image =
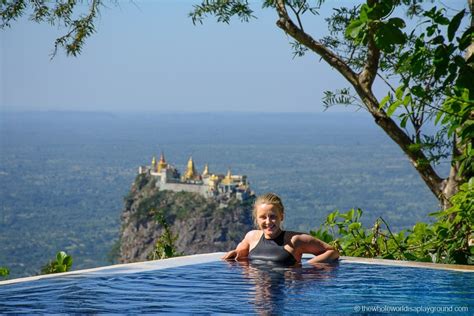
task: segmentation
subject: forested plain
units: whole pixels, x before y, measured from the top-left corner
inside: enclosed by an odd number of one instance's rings
[[[234,174],[247,174],[252,188],[257,194],[272,190],[283,197],[287,211],[285,228],[306,231],[318,227],[329,213],[337,209],[343,211],[358,207],[364,210],[363,221],[368,225],[381,215],[395,231],[413,226],[417,221],[430,221],[429,213],[438,210],[437,200],[424,185],[405,157],[387,137],[373,125],[369,117],[364,112],[350,113],[196,113],[192,114],[53,112],[32,112],[28,113],[3,113],[0,126],[0,266],[10,267],[12,277],[36,274],[44,264],[60,250],[65,250],[74,257],[73,269],[111,264],[107,256],[118,237],[123,200],[136,176],[138,165],[150,164],[153,155],[157,156],[163,151],[168,162],[183,170],[191,154],[200,171],[207,162],[212,173],[225,173],[229,166]],[[448,166],[441,164],[437,167],[446,174]]]

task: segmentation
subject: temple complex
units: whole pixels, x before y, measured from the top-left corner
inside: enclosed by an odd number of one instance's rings
[[[234,197],[242,201],[246,200],[254,195],[249,186],[246,175],[233,175],[229,167],[226,174],[227,175],[210,173],[208,164],[205,164],[202,174],[198,172],[192,157],[189,158],[186,169],[182,175],[175,167],[167,163],[162,152],[158,162],[154,156],[150,166],[140,166],[138,170],[139,174],[148,174],[156,179],[156,187],[162,190],[168,190],[178,192],[182,191],[198,193],[208,198],[229,198]]]

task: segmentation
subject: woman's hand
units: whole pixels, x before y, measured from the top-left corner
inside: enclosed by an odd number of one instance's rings
[[[330,263],[335,262],[338,260],[339,256],[339,252],[335,249],[327,249],[321,254],[317,255],[308,261],[308,263]]]
[[[232,250],[226,253],[222,258],[224,260],[246,260],[248,256],[249,252],[250,245],[249,241],[251,241],[254,236],[256,231],[252,231],[247,233],[245,237],[237,246],[235,250]]]
[[[220,259],[227,260],[235,260],[237,256],[237,252],[236,250],[232,250],[228,252]]]
[[[236,249],[228,252],[221,258],[224,260],[235,260],[237,261],[242,260],[246,260],[248,256],[248,251]]]
[[[308,253],[313,254],[315,257],[308,261],[308,263],[329,263],[337,261],[339,257],[339,252],[333,247],[326,243],[307,234],[301,234],[299,235],[295,235],[293,241],[297,250],[300,254]]]

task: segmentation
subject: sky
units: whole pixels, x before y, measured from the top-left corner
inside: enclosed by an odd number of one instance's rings
[[[12,28],[0,32],[1,44],[1,106],[3,110],[14,111],[47,110],[201,112],[212,111],[317,112],[322,110],[320,101],[324,91],[340,85],[343,79],[314,56],[293,59],[288,37],[275,25],[276,13],[269,9],[261,11],[259,2],[253,6],[257,11],[258,19],[246,24],[235,19],[230,25],[218,23],[211,17],[202,25],[194,26],[188,14],[192,9],[193,1],[120,1],[118,6],[111,5],[107,8],[103,8],[97,26],[97,33],[88,39],[80,57],[67,57],[61,51],[54,59],[50,60],[55,38],[64,32],[54,27],[34,23],[25,18],[13,24]],[[322,25],[314,25],[317,34]]]
[[[14,23],[11,28],[0,31],[0,111],[93,111],[116,112],[143,111],[174,112],[210,112],[214,111],[259,112],[319,112],[323,110],[321,99],[324,91],[348,86],[343,78],[313,54],[293,59],[290,40],[275,24],[278,15],[271,9],[261,10],[260,1],[254,2],[253,7],[258,18],[246,24],[234,19],[229,25],[215,22],[213,17],[208,18],[203,25],[193,25],[188,15],[196,1],[118,1],[118,5],[111,5],[101,10],[101,16],[97,23],[97,33],[88,39],[81,55],[67,58],[61,50],[52,61],[49,56],[53,50],[55,39],[67,31],[50,25],[33,23],[25,17]],[[305,20],[305,29],[318,39],[325,33],[326,25],[322,18],[330,13],[332,8],[328,4],[319,17]],[[338,5],[351,3],[353,1],[338,1]],[[342,106],[331,111],[347,111]]]

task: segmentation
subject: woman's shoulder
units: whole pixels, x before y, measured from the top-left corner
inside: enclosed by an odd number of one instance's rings
[[[249,241],[254,241],[252,240],[258,239],[262,236],[263,232],[260,230],[251,230],[245,235],[245,239]]]

